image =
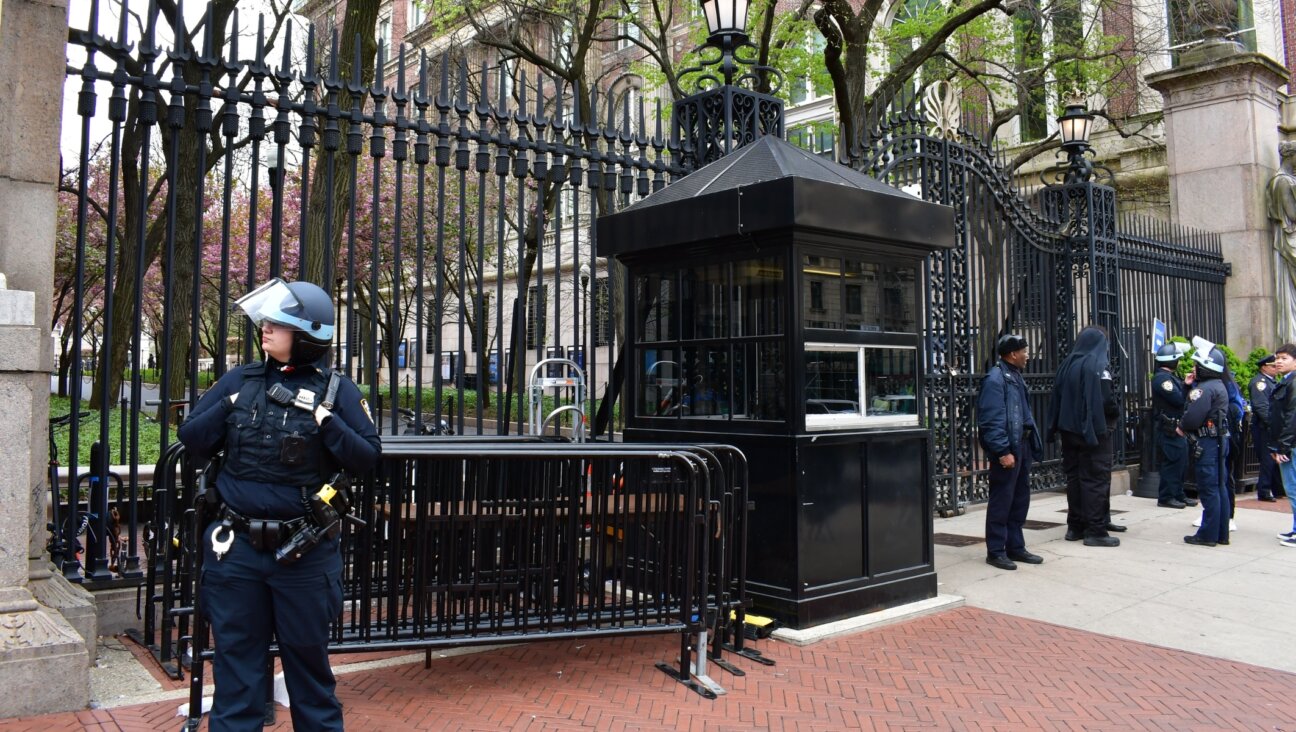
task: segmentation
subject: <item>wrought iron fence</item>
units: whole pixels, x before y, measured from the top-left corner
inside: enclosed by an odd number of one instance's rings
[[[136,466],[171,443],[180,411],[235,362],[254,360],[254,339],[242,318],[229,316],[232,300],[271,275],[315,281],[334,293],[339,328],[331,363],[360,383],[387,434],[452,420],[456,432],[510,434],[524,431],[523,376],[538,359],[562,355],[579,363],[588,375],[591,413],[605,394],[622,319],[619,277],[594,255],[592,218],[660,188],[689,168],[690,151],[663,133],[662,110],[515,70],[469,69],[463,59],[379,50],[373,84],[361,82],[361,47],[308,35],[304,47],[293,46],[292,25],[258,22],[251,48],[236,11],[210,4],[199,25],[187,28],[175,6],[151,2],[132,43],[125,12],[113,39],[99,34],[97,0],[87,29],[71,33],[69,78],[79,80],[80,152],[63,185],[57,321],[63,335],[57,388],[74,414],[97,411],[97,431],[71,425],[69,473],[107,477],[112,459],[120,460],[124,488],[108,501],[132,508],[149,494]],[[63,557],[62,570],[73,581],[107,582],[114,578],[103,546]],[[142,522],[132,513],[124,529],[131,541],[120,574],[137,579],[145,573],[137,547]],[[114,447],[88,467],[74,449],[88,438]],[[82,497],[74,480],[63,503],[74,526]],[[157,445],[149,443],[149,401],[156,402]]]
[[[99,464],[81,466],[79,418],[71,420],[69,476],[96,475],[95,521],[106,521],[109,502],[124,507],[127,546],[118,574],[139,582],[141,518],[134,508],[150,494],[137,465],[152,462],[144,405],[157,401],[157,447],[165,452],[182,408],[234,362],[253,359],[253,337],[229,312],[231,300],[266,277],[288,273],[321,283],[334,292],[340,326],[332,363],[361,383],[387,434],[451,421],[457,433],[522,433],[522,374],[544,357],[566,356],[586,367],[592,389],[585,415],[610,404],[624,296],[616,267],[594,257],[592,219],[687,174],[699,152],[664,130],[661,110],[497,67],[470,70],[461,59],[379,51],[374,83],[361,83],[362,53],[309,33],[304,48],[293,50],[291,25],[257,25],[255,42],[239,51],[239,16],[210,5],[200,25],[187,29],[173,5],[150,5],[132,44],[124,13],[114,39],[99,35],[96,0],[87,29],[72,33],[69,77],[79,80],[80,153],[65,178],[56,313],[63,335],[58,382],[75,417],[88,408],[98,415]],[[947,511],[984,498],[986,462],[976,441],[973,407],[978,375],[993,362],[994,337],[1012,329],[1034,344],[1027,376],[1037,414],[1042,414],[1052,375],[1076,328],[1093,319],[1120,336],[1113,354],[1130,416],[1146,401],[1147,316],[1160,312],[1174,332],[1222,333],[1222,282],[1228,271],[1212,235],[1117,219],[1114,191],[1089,183],[1022,192],[994,150],[955,124],[938,94],[925,105],[912,95],[869,124],[851,164],[908,191],[955,207],[958,247],[930,258],[925,267],[924,375],[939,507]],[[104,523],[82,555],[63,556],[63,571],[71,580],[113,581]],[[77,479],[59,500],[71,527],[86,510]],[[1121,458],[1136,460],[1143,432],[1131,416],[1122,435]],[[1035,475],[1039,490],[1061,485],[1052,447]],[[107,491],[111,455],[117,455],[124,484],[114,497]],[[177,40],[161,42],[163,23]]]

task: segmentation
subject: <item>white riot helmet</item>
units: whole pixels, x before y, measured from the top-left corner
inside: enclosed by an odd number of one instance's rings
[[[334,336],[335,320],[332,301],[324,290],[309,282],[286,282],[279,278],[273,278],[234,302],[258,327],[266,321],[295,330],[291,359],[293,363],[302,364],[314,363],[325,355]]]
[[[1213,343],[1195,335],[1192,340],[1195,350],[1191,358],[1197,366],[1215,374],[1223,374],[1227,364],[1227,359],[1221,350]]]

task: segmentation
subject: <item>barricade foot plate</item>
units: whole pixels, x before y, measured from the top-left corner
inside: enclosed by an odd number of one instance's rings
[[[710,659],[711,663],[733,675],[739,677],[745,676],[746,672],[727,661],[721,658],[711,657]]]
[[[729,644],[725,644],[724,649],[767,666],[772,666],[777,665],[775,661],[764,656],[758,651],[748,648],[738,649]]]
[[[659,662],[655,665],[658,669],[670,676],[691,690],[707,699],[714,699],[719,698],[715,692],[688,676],[682,677],[677,668],[664,662]]]
[[[183,680],[183,668],[180,663],[174,660],[170,661],[162,661],[161,647],[144,638],[142,632],[136,629],[127,629],[126,633],[127,637],[150,652],[164,674],[172,680]]]

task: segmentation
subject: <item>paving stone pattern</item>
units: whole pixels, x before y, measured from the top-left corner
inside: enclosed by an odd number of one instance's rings
[[[966,607],[805,647],[764,641],[758,647],[779,662],[772,669],[741,660],[749,675],[739,679],[716,669],[715,678],[730,691],[715,702],[702,699],[654,669],[654,662],[672,657],[675,640],[661,636],[534,644],[433,661],[431,672],[418,663],[340,676],[339,688],[349,730],[825,730],[1245,730],[1296,731],[1296,675]],[[0,721],[0,730],[19,731],[179,729],[175,702]],[[278,730],[291,729],[286,710],[280,710]]]

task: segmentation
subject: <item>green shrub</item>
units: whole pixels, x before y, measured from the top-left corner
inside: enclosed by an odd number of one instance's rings
[[[161,426],[148,415],[139,414],[139,465],[155,465],[161,453]],[[80,470],[89,466],[91,445],[100,438],[100,413],[83,403],[82,415],[90,415],[83,418],[79,425],[77,466]],[[122,464],[122,455],[120,449],[122,436],[121,423],[122,414],[120,408],[112,408],[109,414],[109,460],[110,464]],[[70,425],[62,425],[55,429],[55,444],[60,465],[69,465]],[[55,418],[71,412],[71,401],[68,397],[50,396],[50,417]],[[128,412],[125,439],[129,447],[132,414]],[[171,428],[173,442],[175,427],[174,423]]]

